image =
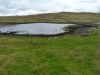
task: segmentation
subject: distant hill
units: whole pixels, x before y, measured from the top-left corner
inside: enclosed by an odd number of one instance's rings
[[[72,23],[70,22],[75,23],[89,23],[96,22],[100,22],[100,13],[89,13],[91,12],[84,13],[86,12],[81,13],[67,12],[60,12],[58,13],[53,13],[41,14],[35,15],[21,16],[4,16],[2,17],[1,15],[0,20],[0,24],[12,24],[21,23],[25,23],[40,22],[48,22],[53,23],[51,22],[60,23],[64,23],[68,22]]]

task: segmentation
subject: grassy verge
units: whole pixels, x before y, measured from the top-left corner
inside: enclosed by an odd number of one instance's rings
[[[99,41],[98,35],[96,32],[92,32],[94,33],[87,37],[74,36],[70,36],[54,37],[33,37],[25,36],[27,37],[21,36],[8,36],[0,35],[0,75],[100,75],[100,64],[95,61],[100,61],[97,57],[97,53],[99,50],[99,45],[98,47]]]

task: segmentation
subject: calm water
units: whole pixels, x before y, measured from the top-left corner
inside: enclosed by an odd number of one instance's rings
[[[98,22],[96,23],[93,24],[100,25],[100,22]]]
[[[23,24],[9,25],[0,25],[0,33],[3,34],[1,33],[6,33],[10,34],[11,33],[19,35],[41,35],[41,34],[45,35],[49,35],[58,34],[66,32],[66,30],[64,28],[69,26],[74,24],[59,24],[45,23],[32,23],[30,24]]]

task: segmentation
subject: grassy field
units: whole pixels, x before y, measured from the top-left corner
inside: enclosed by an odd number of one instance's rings
[[[0,75],[100,75],[100,35],[99,31],[93,31],[91,35],[90,36],[82,37],[78,35],[68,35],[57,37],[40,37],[24,36],[4,35],[0,35]],[[0,24],[9,24],[24,23],[41,22],[45,22],[64,23],[69,22],[81,24],[90,23],[88,24],[95,22],[100,22],[100,13],[68,13],[63,12],[59,13],[55,13],[49,14],[51,13],[45,14],[36,15],[22,16],[14,16],[4,17],[0,17]]]
[[[100,13],[79,13],[65,12],[62,12],[58,13],[52,13],[42,14],[36,15],[22,16],[14,16],[4,17],[0,17],[0,24],[9,24],[24,23],[39,22],[55,22],[62,23],[70,22],[74,23],[72,22],[77,23],[81,23],[79,24],[87,23],[96,22],[100,22]]]
[[[27,37],[21,36],[8,36],[0,35],[0,75],[100,75],[100,62],[99,58],[100,54],[99,41],[98,33],[94,32],[89,36],[85,37],[75,36],[76,35],[70,36],[69,36],[53,37],[33,37],[25,36]]]

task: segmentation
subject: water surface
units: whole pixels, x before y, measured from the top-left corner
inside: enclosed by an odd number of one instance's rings
[[[10,34],[23,35],[53,35],[60,34],[65,32],[69,32],[65,30],[65,27],[67,27],[71,25],[74,25],[72,24],[59,24],[45,23],[32,23],[30,24],[23,24],[9,25],[0,25],[0,32],[1,34],[5,33]]]

